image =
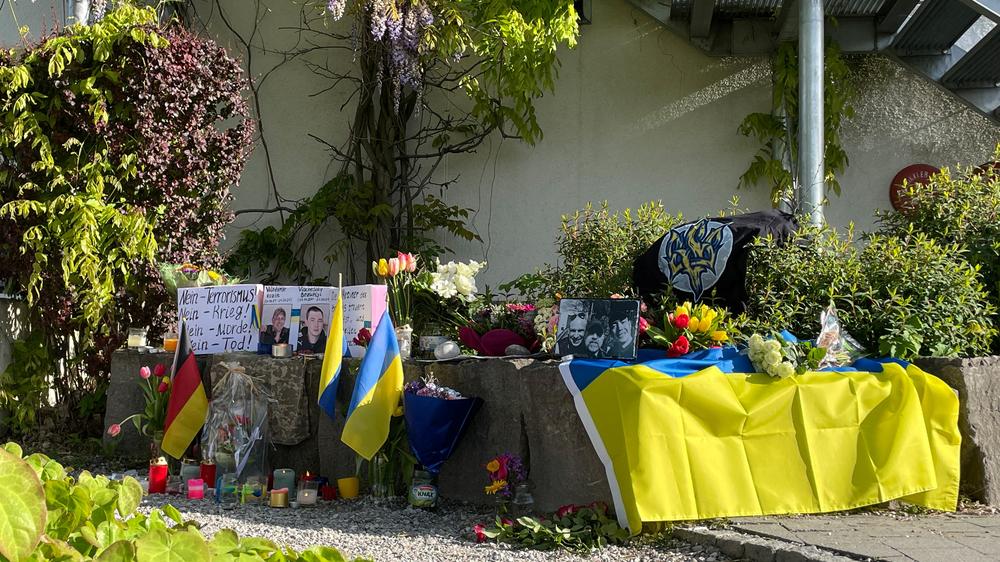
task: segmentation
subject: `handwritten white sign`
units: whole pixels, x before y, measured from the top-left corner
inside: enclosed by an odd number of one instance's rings
[[[229,285],[222,286],[178,289],[178,318],[186,318],[188,334],[194,353],[198,355],[240,351],[257,352],[259,337],[260,312],[264,288],[260,285]]]
[[[346,337],[350,345],[352,355],[356,356],[360,355],[360,351],[351,342],[362,328],[367,328],[373,334],[386,307],[386,285],[360,285],[358,286],[348,286],[343,288],[344,308],[344,329]]]

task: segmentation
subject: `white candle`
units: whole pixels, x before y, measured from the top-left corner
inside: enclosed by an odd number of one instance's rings
[[[317,494],[316,490],[306,489],[299,489],[297,495],[297,501],[300,506],[308,506],[315,505],[317,501]]]

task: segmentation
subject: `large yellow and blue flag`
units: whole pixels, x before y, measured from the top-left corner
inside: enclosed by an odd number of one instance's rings
[[[339,379],[344,357],[349,356],[346,336],[344,332],[342,289],[338,289],[338,298],[331,322],[325,349],[318,392],[318,405],[330,418],[334,418],[336,396],[339,384]]]
[[[366,460],[371,460],[387,439],[392,415],[398,408],[403,386],[403,369],[394,328],[387,310],[383,314],[362,361],[351,400],[341,440]]]
[[[898,499],[939,510],[955,510],[958,497],[960,438],[958,427],[958,399],[946,383],[912,365],[859,360],[851,371],[808,373],[779,380],[753,372],[753,367],[733,349],[698,352],[678,359],[662,359],[635,364],[580,358],[562,363],[561,371],[585,428],[606,471],[619,524],[637,534],[645,522],[799,513],[816,513],[843,510]]]

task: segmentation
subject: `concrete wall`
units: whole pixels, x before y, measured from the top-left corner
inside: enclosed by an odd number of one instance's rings
[[[546,137],[536,146],[495,138],[474,155],[451,158],[440,171],[440,178],[460,177],[447,196],[448,200],[477,210],[471,223],[485,243],[451,244],[461,258],[486,259],[491,265],[481,278],[491,286],[555,259],[553,242],[561,215],[581,207],[587,202],[607,199],[613,207],[633,207],[650,199],[662,199],[669,209],[694,217],[726,207],[730,196],[740,194],[744,209],[767,206],[765,189],[737,191],[738,178],[755,153],[756,145],[736,133],[739,122],[748,112],[768,110],[770,92],[769,63],[767,59],[717,59],[706,56],[622,0],[594,2],[592,25],[584,26],[578,49],[561,53],[562,66],[555,91],[538,102],[538,115]],[[856,222],[862,229],[872,227],[872,209],[888,207],[888,188],[892,177],[904,166],[920,162],[937,165],[983,163],[1000,140],[1000,127],[958,102],[949,94],[883,56],[861,57],[855,65],[860,96],[856,103],[857,117],[845,127],[843,138],[852,164],[840,180],[846,196],[832,199],[827,215],[834,225]],[[333,174],[328,153],[309,134],[337,143],[345,138],[348,113],[339,111],[347,96],[344,89],[310,96],[329,85],[309,72],[306,64],[351,65],[349,54],[339,51],[318,51],[281,66],[260,83],[261,115],[277,189],[286,198],[308,197]],[[260,31],[253,40],[250,73],[257,81],[282,59],[273,52],[291,48],[297,36],[283,27],[296,26],[299,7],[288,0],[262,0],[263,9],[255,15],[246,0],[219,0],[231,25],[247,36],[257,20]],[[232,204],[235,209],[273,207],[274,200],[263,149],[258,146]],[[213,0],[196,0],[200,22],[235,55],[247,61],[246,50],[229,30]],[[243,228],[257,228],[278,222],[278,215],[244,214],[228,229],[230,246]],[[335,275],[339,268],[323,265],[319,254],[317,272]],[[46,3],[31,4],[18,0],[19,11]],[[0,42],[6,41],[6,31],[0,27]]]

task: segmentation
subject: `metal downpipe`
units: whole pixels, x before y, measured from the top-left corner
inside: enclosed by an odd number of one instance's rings
[[[823,204],[825,193],[824,136],[824,20],[822,0],[799,0],[799,167],[798,172],[800,188],[799,212],[809,214],[811,224],[818,225],[824,223]]]

